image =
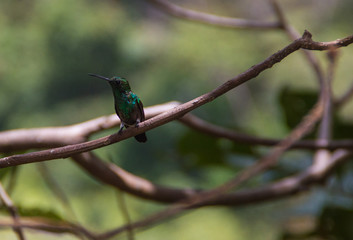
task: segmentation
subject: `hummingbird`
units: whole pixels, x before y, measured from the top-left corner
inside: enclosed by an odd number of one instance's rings
[[[144,110],[142,102],[138,96],[132,92],[128,81],[124,78],[115,76],[111,78],[104,77],[96,74],[89,73],[89,75],[95,77],[108,81],[112,89],[114,97],[115,107],[116,114],[117,114],[121,121],[120,130],[119,128],[119,133],[123,130],[124,126],[126,128],[133,126],[137,127],[139,123],[145,120]],[[145,132],[135,136],[135,139],[139,142],[146,142],[147,138]]]

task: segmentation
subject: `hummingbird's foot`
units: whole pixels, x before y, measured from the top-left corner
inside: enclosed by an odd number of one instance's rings
[[[122,131],[124,127],[125,127],[123,123],[121,123],[120,128],[118,132],[118,134],[121,134]]]
[[[140,120],[138,119],[136,122],[135,126],[136,128],[139,127]]]

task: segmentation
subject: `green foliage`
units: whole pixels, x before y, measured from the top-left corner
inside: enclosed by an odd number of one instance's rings
[[[39,206],[34,208],[27,208],[19,206],[16,206],[19,214],[20,216],[31,217],[42,217],[47,218],[53,220],[63,220],[63,218],[56,212],[52,210],[46,210]]]
[[[322,239],[326,239],[345,240],[353,238],[353,230],[351,226],[353,219],[353,209],[336,206],[329,204],[323,208],[321,213],[318,218],[316,223],[309,223],[314,220],[307,221],[306,226],[307,227],[312,225],[312,229],[308,228],[307,231],[303,231],[298,227],[292,226],[292,230],[287,232],[283,233],[282,240],[299,240]],[[305,221],[300,222],[296,223],[298,225],[305,223]]]
[[[353,208],[346,208],[331,206],[326,206],[323,210],[319,219],[318,233],[321,237],[326,238],[331,238],[339,240],[352,239],[353,237],[353,230],[351,226],[353,219]]]

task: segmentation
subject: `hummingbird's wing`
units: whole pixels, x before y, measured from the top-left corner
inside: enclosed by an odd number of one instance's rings
[[[138,104],[138,108],[141,114],[141,119],[140,120],[141,122],[145,120],[145,116],[142,102],[139,98]]]
[[[138,104],[137,104],[139,112],[140,112],[140,122],[143,122],[145,120],[145,116],[142,102],[139,98],[138,100]],[[135,139],[139,142],[146,142],[147,140],[146,134],[145,133],[141,133],[141,134],[135,136]]]

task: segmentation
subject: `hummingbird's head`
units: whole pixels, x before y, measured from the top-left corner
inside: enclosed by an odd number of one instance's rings
[[[110,78],[109,84],[110,82],[111,86],[116,87],[121,90],[124,91],[129,91],[131,90],[128,82],[125,78],[121,77],[113,76],[115,77]]]
[[[109,79],[109,78],[94,74],[88,74],[91,76],[95,77],[108,81],[111,86],[115,89],[119,89],[121,91],[129,91],[131,90],[128,82],[125,78],[121,77],[119,77],[115,76]]]

